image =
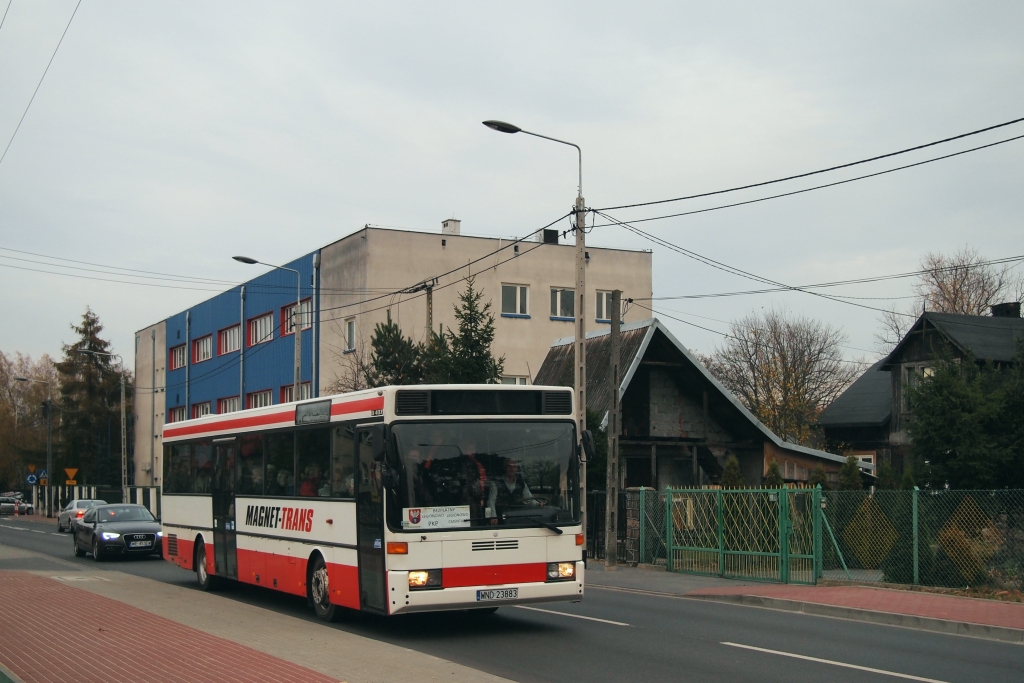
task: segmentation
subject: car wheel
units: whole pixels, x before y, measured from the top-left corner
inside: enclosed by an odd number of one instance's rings
[[[92,552],[94,561],[98,562],[102,561],[98,541],[94,536],[92,544]]]
[[[309,584],[310,598],[317,617],[328,622],[334,622],[339,616],[340,608],[330,602],[330,589],[328,573],[325,562],[319,555],[314,563]]]
[[[207,591],[215,590],[219,579],[217,577],[210,575],[207,569],[207,557],[205,543],[200,541],[196,550],[195,563],[195,568],[200,590]]]
[[[77,535],[72,535],[74,551],[74,555],[77,557],[84,557],[87,553],[81,549],[78,543]]]

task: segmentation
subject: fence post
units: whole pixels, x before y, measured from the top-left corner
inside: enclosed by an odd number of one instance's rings
[[[821,507],[821,485],[817,484],[812,494],[813,518],[813,554],[814,552],[813,573],[814,577],[813,582],[816,585],[818,579],[821,575],[823,569],[821,516],[822,512]]]
[[[672,492],[671,488],[667,486],[665,490],[666,500],[666,519],[665,523],[666,539],[665,543],[666,547],[666,570],[670,572],[673,571],[672,552],[672,547],[674,539],[674,529]]]
[[[789,583],[789,562],[788,553],[789,549],[788,516],[788,495],[784,489],[779,489],[777,493],[778,497],[779,513],[779,522],[780,526],[779,531],[780,553],[780,579],[782,583]]]
[[[912,492],[912,517],[913,539],[913,584],[918,586],[919,582],[919,522],[918,501],[919,489],[916,485]]]
[[[724,537],[723,516],[723,502],[721,488],[716,491],[717,515],[717,527],[719,558],[719,575],[724,577],[725,571]]]
[[[645,543],[646,515],[645,492],[645,487],[641,486],[639,494],[639,521],[640,525],[639,532],[639,564],[645,563],[646,553]]]

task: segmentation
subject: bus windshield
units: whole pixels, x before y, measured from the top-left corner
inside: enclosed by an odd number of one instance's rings
[[[400,460],[396,505],[389,506],[388,525],[395,530],[424,530],[496,527],[530,527],[579,524],[578,463],[575,456],[575,429],[573,423],[553,422],[447,422],[401,423],[393,425],[392,432]]]

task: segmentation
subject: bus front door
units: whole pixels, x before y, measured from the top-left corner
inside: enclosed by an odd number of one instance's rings
[[[385,551],[384,547],[383,490],[381,485],[380,464],[374,461],[370,429],[357,429],[355,436],[358,456],[357,537],[361,609],[377,612],[386,612]]]
[[[237,567],[235,517],[235,497],[237,450],[236,442],[233,438],[214,442],[214,475],[211,485],[213,512],[213,526],[215,571],[217,575],[237,580]]]

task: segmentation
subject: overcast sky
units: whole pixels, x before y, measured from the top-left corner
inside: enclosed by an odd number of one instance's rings
[[[0,248],[180,276],[240,281],[258,272],[229,259],[235,253],[286,261],[369,224],[432,230],[454,214],[467,234],[522,236],[567,212],[576,194],[576,160],[574,150],[533,138],[492,133],[479,122],[496,117],[582,146],[584,194],[590,207],[604,207],[715,190],[825,167],[919,144],[1024,116],[1024,2],[694,3],[400,3],[106,2],[84,0],[0,168]],[[951,251],[969,243],[990,258],[1024,253],[1023,140],[937,163],[801,195],[736,208],[640,224],[646,231],[719,261],[790,285],[912,271],[926,250]],[[15,269],[28,268],[114,279],[126,278],[13,260],[53,260],[0,250],[0,350],[57,355],[87,305],[99,314],[116,349],[131,362],[133,332],[212,295],[205,284],[179,282],[177,289],[111,283]],[[7,145],[75,7],[75,0],[14,1],[0,31],[0,145]],[[878,313],[798,293],[659,302],[659,310],[717,331],[749,311],[776,306],[844,328],[850,358],[871,359]],[[708,268],[616,227],[598,227],[587,238],[594,245],[653,250],[655,297],[751,289],[756,283]],[[1022,124],[849,171],[723,197],[613,212],[621,220],[699,209],[836,180],[1023,134]],[[850,297],[906,297],[912,283],[906,280],[834,290]],[[685,346],[708,352],[722,337],[666,319]],[[880,307],[907,300],[859,299]]]

